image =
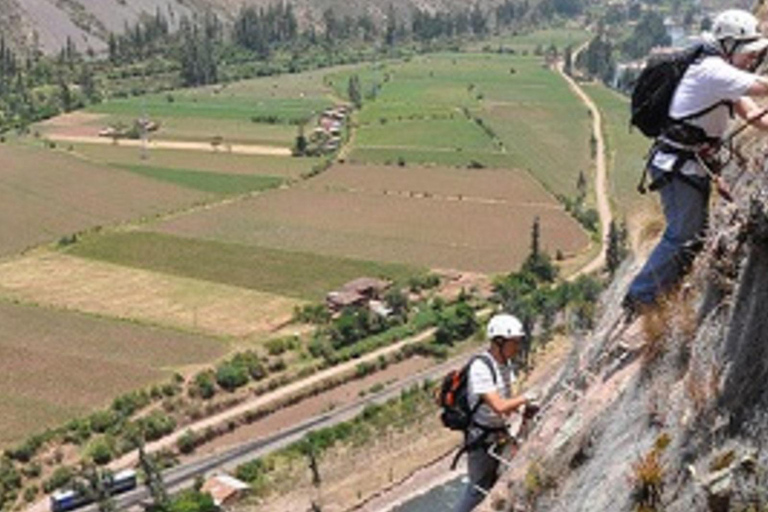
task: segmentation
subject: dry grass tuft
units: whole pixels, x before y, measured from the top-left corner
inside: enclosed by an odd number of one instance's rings
[[[632,493],[632,499],[635,505],[635,512],[655,512],[659,510],[662,503],[662,499],[664,484],[665,470],[661,462],[661,455],[662,449],[658,448],[658,439],[656,445],[649,453],[632,464],[632,484],[633,488]]]
[[[534,504],[539,497],[547,491],[555,487],[555,482],[552,476],[547,474],[541,464],[536,461],[534,461],[529,464],[525,477],[525,481],[526,499],[529,504]]]
[[[666,343],[667,337],[670,331],[670,323],[672,318],[671,303],[666,300],[661,300],[656,306],[648,308],[644,313],[642,317],[642,329],[645,342],[642,353],[643,361],[647,364],[657,360],[660,356],[664,354],[667,348]]]
[[[719,471],[729,467],[733,464],[736,458],[736,454],[734,450],[728,450],[728,451],[718,454],[711,462],[709,466],[710,471],[713,472]]]
[[[686,378],[684,388],[687,396],[690,401],[697,416],[700,416],[706,409],[708,405],[718,393],[719,381],[718,373],[717,369],[713,367],[706,368],[692,369]]]

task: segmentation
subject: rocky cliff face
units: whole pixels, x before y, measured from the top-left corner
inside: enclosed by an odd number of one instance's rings
[[[596,330],[575,341],[571,359],[547,387],[544,414],[482,510],[570,512],[689,511],[762,511],[768,508],[768,349],[768,174],[766,137],[747,133],[724,173],[734,186],[735,204],[716,201],[705,248],[687,281],[658,309],[623,331],[614,328],[620,314],[618,304],[634,274],[644,260],[628,262],[603,299],[601,320]]]

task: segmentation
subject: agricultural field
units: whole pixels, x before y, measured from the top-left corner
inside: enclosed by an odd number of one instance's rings
[[[392,167],[369,165],[336,165],[331,170],[304,184],[312,189],[345,190],[362,193],[385,194],[419,195],[469,201],[518,203],[557,207],[558,203],[541,185],[524,172],[504,169],[471,169],[428,167]]]
[[[0,446],[5,446],[44,428],[58,426],[67,420],[107,405],[117,396],[152,383],[164,381],[177,369],[210,361],[224,355],[228,349],[228,344],[211,338],[99,319],[94,317],[14,304],[0,300],[0,384]]]
[[[204,235],[184,238],[162,233],[133,231],[89,237],[70,247],[67,254],[160,273],[227,285],[302,300],[321,301],[328,292],[353,279],[363,276],[380,276],[401,281],[421,273],[423,269],[400,264],[386,264],[352,259],[352,256],[326,256],[316,253],[291,251],[244,244],[240,240]],[[239,233],[241,228],[249,229],[250,220],[237,218],[228,214],[223,223],[216,225],[219,230]],[[179,219],[191,219],[194,223],[208,218],[205,212],[230,211],[228,206],[182,215]],[[278,231],[291,231],[279,218],[275,218]],[[265,198],[282,197],[279,190],[264,195]],[[242,202],[230,205],[237,211]]]
[[[0,226],[0,256],[19,252],[31,246],[54,241],[78,231],[157,214],[201,201],[210,195],[153,180],[126,172],[119,172],[89,163],[62,152],[6,143],[0,147],[0,218],[4,219]]]
[[[527,255],[530,228],[535,217],[541,218],[543,246],[552,253],[574,254],[586,248],[589,242],[586,233],[553,201],[547,201],[533,182],[522,186],[521,190],[537,190],[536,202],[529,202],[519,195],[514,202],[499,200],[496,196],[463,198],[474,193],[482,194],[492,188],[496,175],[479,173],[472,181],[486,183],[458,188],[455,174],[453,185],[431,186],[429,180],[438,176],[433,170],[426,170],[426,177],[419,177],[420,168],[408,168],[418,183],[418,190],[383,193],[398,190],[398,175],[389,173],[389,167],[372,170],[377,189],[369,193],[345,186],[345,178],[351,171],[341,172],[336,179],[335,169],[331,169],[318,184],[279,190],[243,201],[150,224],[145,229],[172,236],[262,247],[384,262],[396,262],[427,268],[451,268],[484,272],[504,272],[516,268]],[[462,197],[441,197],[449,189]],[[511,175],[525,182],[525,174]]]
[[[202,172],[217,173],[228,175],[256,175],[294,179],[298,178],[318,163],[320,159],[307,157],[297,158],[289,158],[278,156],[250,155],[231,154],[224,150],[203,152],[166,149],[151,149],[146,152],[146,158],[142,157],[141,149],[110,145],[73,144],[73,152],[90,161],[106,165],[137,165],[158,167],[168,169],[193,170]]]
[[[223,144],[249,144],[284,147],[288,148],[292,145],[297,134],[297,126],[286,124],[275,124],[255,123],[249,119],[205,118],[200,116],[169,116],[167,110],[159,109],[160,115],[148,114],[149,119],[159,124],[159,129],[148,134],[151,139],[174,141],[202,142],[208,144],[215,140]],[[140,112],[111,115],[103,113],[95,113],[77,112],[63,115],[38,124],[37,128],[41,135],[56,139],[64,137],[97,137],[100,131],[109,126],[121,125],[128,127],[144,114]],[[213,111],[211,116],[221,112]],[[191,123],[190,117],[194,119]]]
[[[207,141],[220,136],[225,142],[273,145],[288,147],[292,145],[297,134],[297,125],[305,122],[333,104],[332,89],[323,84],[322,77],[325,72],[315,72],[256,79],[229,84],[179,90],[133,98],[111,100],[88,108],[85,113],[99,115],[98,121],[92,119],[91,127],[97,122],[102,126],[119,122],[127,123],[144,115],[161,125],[155,137],[170,140]]]
[[[629,132],[629,100],[602,85],[586,84],[582,86],[597,105],[604,117],[604,129],[606,141],[607,159],[610,175],[610,196],[613,202],[612,207],[631,223],[635,215],[657,210],[655,195],[651,193],[644,195],[638,193],[637,188],[650,142],[638,131]]]
[[[174,169],[136,164],[132,165],[119,165],[114,167],[143,176],[170,183],[187,188],[221,195],[240,194],[266,190],[280,186],[283,182],[281,178],[253,175],[215,173],[209,172],[185,169]]]
[[[350,161],[358,163],[387,163],[391,164],[432,163],[443,165],[500,167],[526,169],[551,192],[572,197],[576,192],[575,185],[580,171],[591,174],[592,164],[590,152],[590,120],[587,111],[555,71],[542,65],[542,57],[470,53],[466,54],[441,54],[417,57],[408,62],[369,65],[358,73],[364,95],[376,91],[375,99],[364,100],[362,109],[356,118],[360,126],[353,141]],[[332,83],[340,89],[355,71],[333,74]]]
[[[58,252],[34,254],[0,263],[0,297],[59,309],[85,312],[105,317],[125,319],[219,336],[240,337],[267,337],[275,329],[290,320],[295,306],[303,305],[303,301],[274,294],[207,281],[176,276],[171,273],[160,273],[76,257]]]

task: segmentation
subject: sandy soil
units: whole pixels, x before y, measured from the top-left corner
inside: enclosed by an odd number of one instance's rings
[[[283,156],[287,157],[291,156],[291,150],[287,148],[259,145],[229,144],[225,143],[220,146],[214,147],[211,143],[156,140],[151,140],[147,142],[147,149],[170,149],[194,151],[217,152],[236,154],[253,155]],[[50,133],[47,138],[64,143],[77,143],[111,145],[123,147],[142,147],[144,143],[140,140],[122,139],[114,140],[108,137],[69,135],[65,135],[57,133]]]

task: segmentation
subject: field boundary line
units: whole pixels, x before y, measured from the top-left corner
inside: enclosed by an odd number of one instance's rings
[[[213,153],[274,156],[290,157],[292,154],[289,148],[276,146],[233,144],[225,144],[215,147],[211,143],[161,140],[152,140],[147,142],[147,149],[168,149],[190,151],[203,151]],[[143,141],[130,139],[116,139],[87,136],[73,136],[52,134],[46,137],[56,142],[107,145],[122,147],[143,148]]]

